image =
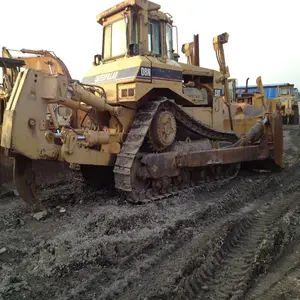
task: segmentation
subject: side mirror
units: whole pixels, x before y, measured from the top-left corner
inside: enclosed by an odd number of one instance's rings
[[[100,54],[96,54],[94,57],[94,62],[93,62],[95,66],[100,65],[100,63],[102,60],[102,56]]]
[[[130,44],[128,48],[128,55],[132,56],[136,56],[139,55],[139,45],[137,44]]]

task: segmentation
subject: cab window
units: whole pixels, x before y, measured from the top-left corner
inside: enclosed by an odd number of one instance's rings
[[[103,55],[104,59],[108,59],[114,57],[125,55],[127,46],[126,43],[126,24],[124,19],[115,22],[109,25],[105,26],[104,31],[104,40]]]
[[[166,27],[166,41],[167,53],[167,57],[170,59],[174,58],[173,57],[173,44],[172,29],[171,25],[167,24]]]
[[[289,88],[281,88],[281,95],[289,95]]]
[[[149,20],[148,29],[148,51],[153,53],[154,55],[159,56],[161,55],[161,40],[160,23],[154,20]]]

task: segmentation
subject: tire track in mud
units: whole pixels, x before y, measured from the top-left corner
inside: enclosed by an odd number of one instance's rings
[[[245,239],[245,232],[253,225],[255,214],[251,213],[251,209],[255,211],[254,206],[248,210],[241,211],[241,215],[237,219],[241,221],[228,220],[229,224],[223,223],[219,224],[216,228],[216,236],[213,235],[214,229],[213,225],[206,229],[201,227],[201,231],[210,231],[209,235],[214,237],[212,239],[218,241],[216,243],[201,237],[194,237],[193,243],[188,243],[183,247],[185,258],[186,268],[182,267],[181,273],[184,273],[183,277],[187,277],[178,282],[175,279],[172,284],[168,280],[167,286],[177,286],[177,290],[173,291],[163,292],[163,291],[152,293],[155,288],[156,284],[159,285],[160,278],[159,273],[154,272],[153,277],[146,277],[145,282],[145,286],[143,286],[139,292],[149,299],[185,299],[191,292],[190,299],[195,299],[195,291],[199,291],[203,286],[205,291],[207,290],[205,280],[209,279],[215,267],[219,265],[224,258],[224,253],[226,253],[236,245],[240,240]],[[198,256],[200,257],[204,256],[205,259],[197,259],[193,257],[190,259],[191,252],[190,248],[195,248],[198,247]],[[133,288],[133,292],[131,289],[127,294],[128,298],[125,296],[119,299],[133,299],[128,295],[133,295],[137,296],[136,288]],[[147,289],[147,282],[151,282],[151,288],[148,294],[143,293],[142,288],[146,289]],[[226,230],[229,232],[222,238],[220,236],[220,232]],[[219,248],[218,243],[222,244],[222,252],[213,252]],[[171,259],[177,261],[177,256],[173,255]],[[299,182],[291,189],[294,189],[300,185],[300,182]],[[169,269],[167,273],[172,278],[172,273]],[[159,267],[163,269],[167,266],[163,264]],[[195,269],[199,277],[197,277],[193,273]],[[185,291],[189,291],[185,296],[184,298]],[[206,259],[208,263],[203,263]],[[172,265],[172,260],[168,262]],[[215,300],[220,298],[211,298]],[[190,268],[189,272],[185,271]],[[158,277],[156,281],[155,275]]]
[[[147,268],[151,270],[154,267],[155,270],[155,266],[160,266],[156,269],[164,269],[164,260],[168,258],[169,253],[163,253],[161,250],[160,256],[157,261],[152,268]],[[126,299],[127,296],[130,300],[133,295],[139,296],[138,295],[138,293],[141,292],[134,284],[130,284],[134,287],[133,288],[129,288],[128,292],[122,295],[120,299]],[[212,219],[209,218],[210,221],[206,223],[207,224],[207,228],[203,227],[200,227],[201,232],[205,231],[209,232],[208,236],[211,236],[210,230],[211,232],[217,224],[215,222],[216,218],[212,218]],[[194,233],[189,239],[179,244],[180,247],[173,247],[174,249],[172,253],[172,260],[177,259],[175,258],[174,257],[174,252],[179,248],[179,249],[183,247],[184,249],[189,248],[185,245],[189,245],[189,241],[194,238]],[[142,285],[143,289],[147,287],[148,284],[151,280],[151,282],[156,281],[155,278],[149,278],[146,276],[145,282],[145,286]],[[226,215],[229,217],[224,219],[227,220],[233,216],[228,215],[229,211],[221,208],[220,211],[223,213],[222,216]],[[201,244],[205,245],[203,238],[205,239],[201,234],[201,238],[200,236],[198,242],[198,248]],[[236,207],[231,206],[229,201],[224,201],[227,202],[228,207],[231,207],[231,211],[236,211]],[[220,225],[217,230],[221,231],[222,227],[226,228],[226,224],[223,219],[222,226]],[[161,298],[164,299],[169,299],[173,298],[175,296],[173,294],[171,298],[169,294],[167,298],[164,294],[165,298]],[[154,285],[151,285],[151,290],[155,289],[156,284],[152,284]],[[152,299],[149,294],[147,294],[147,299]],[[159,273],[154,272],[153,273],[154,277]],[[169,277],[173,277],[171,272],[169,272]],[[263,185],[261,187],[265,192],[265,189]],[[200,225],[204,226],[205,222],[204,222]],[[141,273],[141,277],[146,274]],[[142,284],[140,283],[142,282],[138,281],[138,285]],[[243,205],[242,206],[246,205],[246,200]],[[246,212],[244,207],[242,211]],[[154,299],[158,299],[160,298],[156,298],[157,296],[153,298]],[[196,227],[199,227],[199,223],[198,226],[196,223]],[[168,243],[168,240],[163,242]],[[104,297],[100,299],[107,299]],[[258,192],[257,188],[255,192]],[[153,250],[157,251],[157,249]],[[171,264],[173,263],[175,262],[171,262]],[[178,238],[177,241],[179,242]],[[220,214],[219,217],[221,217]],[[181,270],[178,271],[181,272]],[[251,195],[246,195],[249,196]]]
[[[197,273],[198,275],[192,279],[186,287],[187,294],[186,295],[188,299],[230,299],[235,300],[240,299],[244,299],[244,295],[254,278],[263,270],[259,270],[261,266],[257,262],[259,259],[259,245],[264,242],[264,238],[267,238],[267,231],[271,229],[274,222],[281,217],[294,206],[298,205],[298,197],[300,193],[297,193],[292,199],[282,198],[260,210],[237,225],[232,234],[224,243],[224,247],[203,265]],[[300,181],[293,184],[289,189],[284,191],[288,193],[300,187]]]
[[[119,299],[137,299],[137,297],[142,295],[148,299],[179,299],[180,289],[185,290],[190,287],[187,286],[180,287],[180,283],[185,277],[190,275],[196,267],[204,264],[212,249],[220,247],[220,243],[230,229],[236,218],[240,218],[237,212],[209,226],[203,228],[197,234],[193,234],[192,238],[187,241],[179,247],[172,253],[172,257],[165,256],[160,259],[159,263],[154,266],[153,270],[150,270],[150,274],[143,274],[144,278],[137,283],[132,290],[130,287]],[[209,268],[205,268],[204,272],[209,272]],[[151,286],[147,288],[147,283],[151,282]],[[210,266],[210,262],[206,261],[207,265]],[[142,287],[138,288],[139,284]]]
[[[143,276],[146,272],[162,262],[166,257],[185,244],[192,238],[197,227],[211,224],[217,219],[244,206],[247,202],[251,202],[258,191],[262,193],[271,187],[274,183],[278,183],[278,177],[274,176],[262,182],[253,181],[246,190],[239,191],[233,182],[230,190],[223,196],[223,189],[219,191],[219,200],[212,201],[215,196],[208,198],[203,203],[193,206],[195,210],[191,211],[189,207],[182,211],[182,215],[177,215],[178,206],[177,201],[184,207],[187,200],[177,199],[158,205],[157,211],[163,209],[168,216],[167,220],[157,228],[158,224],[154,222],[152,229],[151,220],[149,216],[156,204],[143,212],[143,208],[123,207],[119,208],[121,216],[114,206],[109,207],[103,206],[103,211],[96,210],[94,217],[89,214],[88,218],[82,221],[82,227],[69,236],[61,234],[47,241],[46,245],[42,244],[34,248],[33,263],[22,266],[34,274],[29,281],[36,281],[40,278],[45,277],[54,285],[59,284],[58,279],[63,280],[68,289],[76,289],[74,299],[81,294],[89,295],[91,291],[95,292],[94,281],[99,281],[103,284],[95,289],[104,296],[100,299],[108,299],[112,294],[119,295],[130,285],[137,280],[136,274]],[[77,281],[74,272],[85,276],[86,281]],[[29,298],[40,293],[37,285],[33,294],[29,293]],[[70,299],[74,296],[67,294],[65,298],[60,295],[60,299]],[[111,208],[117,213],[110,218],[106,216],[112,213]],[[100,268],[99,272],[95,272],[94,268]],[[122,229],[121,233],[116,232],[118,228]],[[129,209],[126,215],[125,208]],[[148,224],[150,229],[145,229]],[[40,261],[46,261],[46,265]],[[266,175],[261,178],[267,179]],[[43,286],[40,289],[42,293]]]
[[[279,262],[272,265],[268,271],[269,271],[264,277],[260,278],[260,282],[253,286],[245,295],[247,300],[262,299],[266,300],[267,299],[298,299],[300,295],[299,285],[300,265],[299,260],[300,262],[299,248],[300,250],[300,237],[298,232],[297,240],[288,245],[290,249],[288,249],[282,253],[282,257],[279,257]],[[299,218],[299,210],[296,217]],[[299,226],[299,221],[297,225]],[[290,246],[292,249],[291,251]]]
[[[132,206],[124,203],[112,191],[96,192],[88,188],[79,180],[69,182],[64,180],[50,185],[43,185],[41,196],[50,211],[49,217],[42,222],[32,221],[24,207],[10,206],[8,202],[4,211],[0,211],[0,247],[8,245],[9,251],[4,255],[0,255],[0,294],[5,299],[85,299],[186,299],[203,295],[208,298],[213,294],[211,286],[219,288],[225,285],[215,282],[216,274],[223,276],[228,269],[240,273],[239,261],[235,262],[235,252],[243,248],[268,211],[268,206],[262,206],[269,201],[280,202],[283,193],[297,189],[299,185],[297,170],[299,166],[295,165],[280,173],[268,174],[242,173],[235,179],[226,183],[206,185],[163,201],[142,206]],[[257,247],[254,257],[257,263],[252,270],[247,268],[243,278],[251,283],[264,266],[265,253],[262,248]],[[286,154],[292,165],[298,162],[298,152],[294,148]],[[17,213],[18,218],[24,218],[25,224],[20,228],[13,225]],[[62,216],[56,209],[56,205],[63,205],[67,211]],[[259,242],[266,237],[263,234],[258,237]],[[22,253],[14,252],[19,247]],[[250,253],[247,262],[252,262]],[[272,218],[266,223],[272,224]]]

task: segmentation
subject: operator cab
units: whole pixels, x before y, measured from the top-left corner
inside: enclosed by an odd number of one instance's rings
[[[288,84],[287,85],[281,86],[279,88],[279,96],[293,96],[294,94],[294,85]]]
[[[140,55],[146,55],[155,57],[159,57],[163,59],[177,59],[178,55],[174,55],[173,44],[173,22],[171,16],[159,11],[161,6],[152,2],[143,0],[128,0],[107,10],[97,16],[97,22],[103,26],[102,55],[96,55],[94,63],[99,64],[101,60],[104,63],[121,58]]]
[[[180,105],[213,107],[213,97],[220,97],[222,86],[221,82],[216,82],[215,78],[220,76],[220,72],[200,67],[199,58],[199,43],[198,36],[194,36],[194,42],[183,45],[181,50],[188,59],[187,63],[179,62],[178,35],[177,27],[173,25],[172,15],[160,11],[161,5],[145,0],[127,0],[103,12],[97,16],[97,22],[103,26],[102,53],[94,56],[94,66],[104,65],[102,69],[98,69],[99,78],[95,79],[96,71],[92,71],[85,77],[86,83],[108,84],[108,79],[112,82],[120,79],[120,73],[132,63],[132,68],[140,62],[141,69],[131,81],[135,82],[151,83],[151,94],[155,94],[156,89],[163,89],[166,97],[174,98]],[[106,86],[108,101],[115,101],[113,86]],[[134,58],[130,61],[122,62],[125,58]],[[139,61],[133,59],[138,56],[142,57]],[[226,43],[228,38],[225,34],[225,40],[221,43]],[[128,78],[134,77],[127,71]],[[107,67],[109,63],[114,63],[111,67]],[[173,46],[174,42],[176,47],[176,52]]]

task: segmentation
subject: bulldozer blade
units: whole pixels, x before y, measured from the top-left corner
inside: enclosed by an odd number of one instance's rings
[[[36,194],[36,190],[35,173],[32,166],[32,160],[22,155],[17,155],[14,160],[13,175],[15,185],[20,196],[32,209],[34,211],[38,211],[43,210],[42,203],[37,199]]]
[[[271,115],[271,121],[273,134],[274,142],[274,161],[278,166],[283,168],[284,167],[283,156],[283,130],[282,117],[280,113],[276,113]]]

